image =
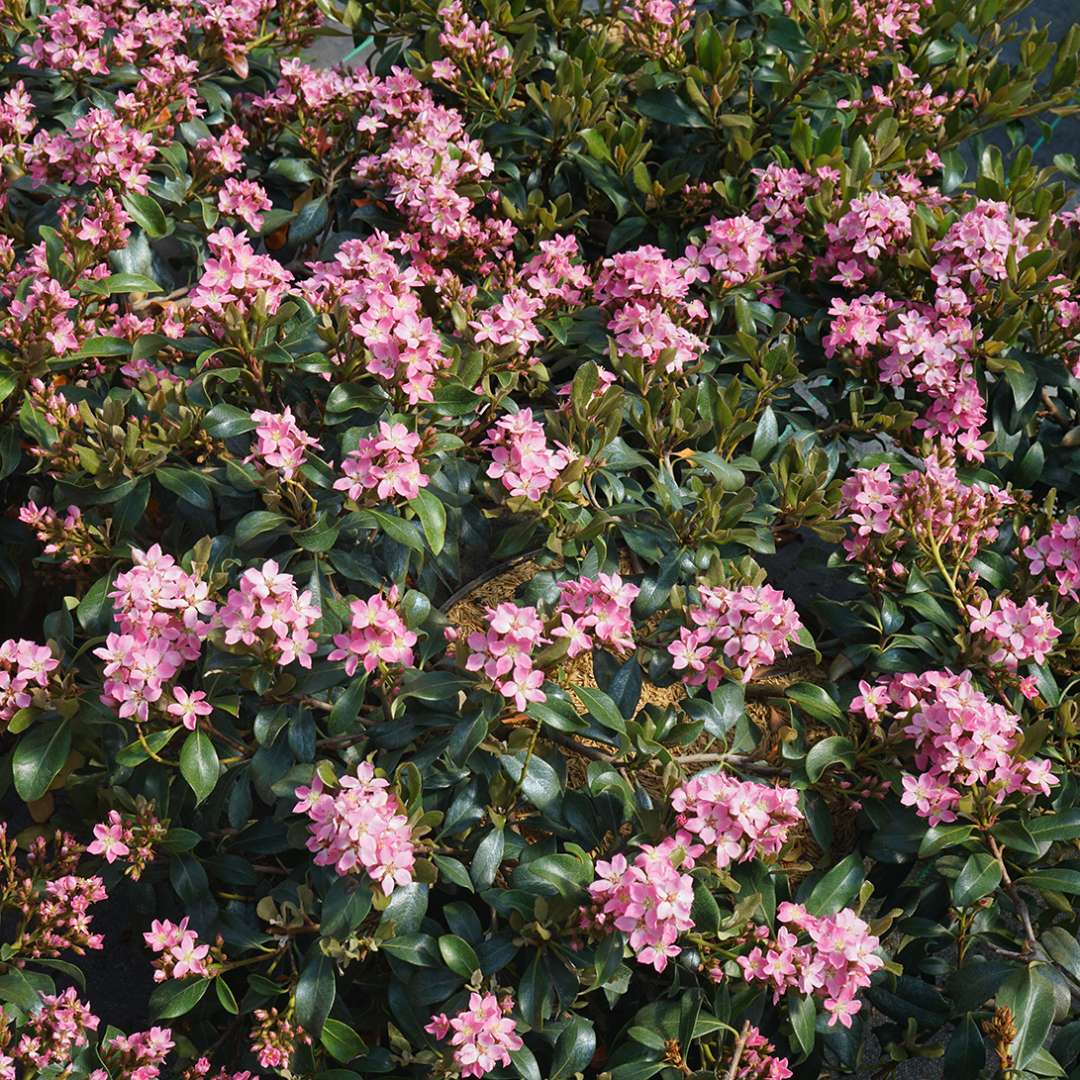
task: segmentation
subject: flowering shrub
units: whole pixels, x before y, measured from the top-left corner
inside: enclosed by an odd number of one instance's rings
[[[1024,0],[762,0],[757,4],[279,0],[156,4],[12,0],[0,9],[0,481],[7,516],[0,534],[0,790],[0,1080],[514,1077],[524,1080],[832,1077],[927,1058],[951,1076],[1065,1076],[1080,1070],[1080,777],[1080,255],[1080,215],[1065,208],[1075,161],[1036,165],[1031,147],[1050,115],[1076,111],[1080,36],[1011,29]],[[315,37],[338,34],[353,66],[315,67],[304,58]],[[133,1026],[113,1017],[120,956],[143,980],[121,988]]]

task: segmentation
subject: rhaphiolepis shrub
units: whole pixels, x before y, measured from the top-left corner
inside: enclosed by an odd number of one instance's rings
[[[0,647],[0,746],[7,826],[0,830],[0,1077],[486,1077],[528,1080],[827,1077],[939,1056],[951,1077],[1067,1075],[1079,1058],[1080,723],[1073,691],[1080,651],[1080,219],[1066,208],[1071,158],[1037,167],[1029,145],[1074,104],[1080,35],[1017,29],[1018,0],[763,0],[759,3],[387,2],[7,3],[0,13],[0,384],[5,638]],[[119,1032],[86,988],[79,958],[133,948],[154,988],[141,1031]],[[321,32],[350,33],[364,62],[328,71],[300,58]]]

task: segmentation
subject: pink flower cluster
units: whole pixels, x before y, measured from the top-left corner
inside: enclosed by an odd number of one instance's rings
[[[111,596],[118,632],[108,633],[104,645],[94,650],[94,655],[105,661],[102,702],[116,709],[120,717],[134,717],[142,723],[148,718],[151,705],[161,700],[166,688],[184,665],[199,658],[203,640],[209,631],[216,606],[209,597],[207,584],[197,575],[187,573],[156,544],[147,551],[132,550],[133,569],[117,576]]]
[[[336,797],[324,792],[321,777],[317,773],[310,788],[298,787],[294,813],[304,813],[310,818],[307,848],[315,853],[315,865],[332,866],[340,876],[362,869],[389,896],[396,886],[412,883],[415,854],[410,825],[400,801],[387,780],[376,776],[374,768],[368,761],[357,766],[356,776],[346,775],[340,779],[340,789]]]
[[[379,423],[379,434],[359,439],[356,449],[349,453],[341,465],[344,476],[334,481],[334,489],[344,491],[351,500],[359,501],[365,491],[375,490],[380,500],[400,499],[409,500],[416,498],[421,488],[429,486],[430,478],[421,471],[421,463],[416,455],[422,443],[421,437],[410,431],[403,423],[389,423],[384,421]]]
[[[307,449],[320,447],[319,441],[305,432],[298,425],[290,407],[286,407],[282,413],[271,413],[265,410],[254,410],[250,418],[256,423],[254,448],[246,461],[257,461],[278,470],[285,481],[292,480],[302,465]]]
[[[14,1060],[9,1067],[0,1052],[0,1069],[7,1068],[11,1080],[15,1080],[17,1073],[13,1066],[16,1061],[26,1070],[21,1075],[29,1075],[52,1068],[57,1069],[60,1076],[70,1066],[76,1051],[89,1045],[88,1034],[97,1031],[100,1021],[87,1004],[79,1001],[75,989],[70,987],[59,994],[43,994],[40,999],[40,1008],[29,1016],[27,1024],[14,1047]]]
[[[312,1040],[291,1014],[283,1014],[275,1007],[268,1009],[256,1009],[253,1014],[256,1024],[249,1034],[252,1040],[251,1047],[261,1067],[284,1071],[287,1075],[290,1061],[295,1050],[302,1044],[310,1045]],[[248,1074],[240,1074],[232,1079],[237,1080]]]
[[[188,928],[189,919],[185,916],[178,925],[168,920],[152,920],[150,931],[144,933],[144,939],[147,945],[156,955],[154,962],[154,981],[160,982],[170,979],[180,980],[190,976],[206,977],[210,975],[212,960],[210,945],[200,943],[196,932]]]
[[[831,329],[822,339],[828,356],[847,349],[861,360],[877,355],[879,381],[899,389],[908,384],[929,399],[929,408],[914,426],[937,438],[941,448],[958,448],[968,460],[982,462],[989,440],[979,434],[987,419],[986,408],[974,374],[972,355],[978,334],[970,320],[971,305],[959,290],[939,288],[934,305],[903,305],[878,292],[846,301],[837,297],[830,305]],[[847,273],[847,264],[840,263],[840,271]]]
[[[713,218],[705,228],[705,237],[701,245],[687,247],[685,257],[688,264],[695,267],[698,280],[708,281],[710,269],[722,285],[731,286],[742,284],[760,274],[773,254],[773,245],[762,222],[744,215],[720,220]]]
[[[230,177],[226,179],[218,195],[218,208],[221,213],[241,218],[253,231],[258,231],[262,226],[262,212],[272,209],[272,204],[265,189],[257,182]]]
[[[702,852],[702,848],[687,849],[674,838],[669,838],[656,845],[643,845],[631,864],[623,854],[616,854],[610,861],[598,860],[596,864],[597,879],[588,888],[595,908],[586,915],[586,924],[594,929],[613,928],[627,935],[629,945],[640,963],[650,965],[659,973],[665,969],[670,959],[679,955],[678,936],[692,929],[693,878],[680,870],[693,868],[695,856]]]
[[[512,347],[513,352],[525,357],[532,345],[542,341],[542,335],[536,324],[536,318],[544,311],[544,303],[539,297],[531,295],[525,288],[511,288],[493,306],[483,309],[470,324],[474,332],[474,340],[478,345],[486,341],[499,348]]]
[[[1024,738],[1019,718],[1002,705],[991,701],[974,685],[970,671],[957,675],[947,671],[931,671],[921,675],[903,673],[873,684],[860,682],[860,695],[851,702],[851,710],[874,722],[888,715],[903,725],[903,733],[913,741],[918,776],[905,775],[901,802],[912,807],[932,825],[956,821],[956,805],[975,785],[985,786],[997,804],[1014,792],[1047,794],[1058,781],[1052,773],[1049,759],[1023,761],[1016,757]]]
[[[87,854],[104,857],[108,865],[122,858],[127,862],[126,873],[134,880],[138,880],[145,869],[155,858],[155,846],[164,841],[168,829],[157,817],[153,805],[140,796],[136,799],[135,813],[123,815],[116,810],[110,811],[106,821],[95,825],[93,831],[94,839],[87,848]]]
[[[459,253],[468,261],[476,263],[482,274],[497,265],[498,259],[507,252],[516,230],[510,221],[499,216],[481,218],[475,210],[488,201],[476,191],[494,171],[494,161],[481,142],[469,136],[461,112],[438,105],[407,72],[395,72],[394,77],[410,90],[411,100],[394,120],[388,144],[379,152],[362,156],[356,163],[354,177],[360,183],[383,193],[405,219],[413,256],[431,265],[443,262],[452,253]],[[377,109],[359,122],[361,136],[378,129],[382,124]]]
[[[511,1053],[522,1048],[523,1040],[516,1034],[516,1021],[507,1015],[513,1008],[513,1000],[508,994],[500,1001],[495,994],[471,992],[468,1008],[449,1019],[445,1014],[434,1015],[424,1030],[441,1041],[453,1030],[450,1042],[454,1048],[453,1059],[461,1077],[482,1077],[497,1067],[508,1067],[511,1063]]]
[[[160,1068],[175,1045],[170,1028],[154,1027],[148,1030],[130,1035],[116,1034],[106,1038],[99,1050],[100,1056],[108,1068],[94,1071],[88,1080],[108,1080],[112,1077],[123,1078],[127,1080],[155,1080],[160,1074]]]
[[[51,133],[39,129],[27,151],[27,163],[31,177],[37,185],[58,181],[76,185],[114,186],[118,191],[145,194],[150,180],[147,168],[157,153],[152,135],[126,125],[116,114],[105,108],[94,108],[76,119],[68,130]]]
[[[876,263],[883,258],[898,254],[911,234],[911,208],[903,198],[872,190],[866,195],[852,199],[849,207],[836,222],[825,223],[825,234],[829,244],[828,251],[819,265],[819,269],[828,269],[848,263],[854,264],[852,271],[858,270],[860,276],[873,276],[877,272]]]
[[[715,851],[717,866],[722,869],[732,864],[779,854],[793,828],[803,820],[797,790],[737,779],[721,773],[707,773],[693,777],[674,789],[670,799],[677,814],[678,829],[675,840],[686,846],[698,844]]]
[[[311,632],[321,613],[313,604],[310,590],[298,592],[293,575],[281,572],[276,561],[269,560],[260,568],[249,568],[242,574],[238,588],[230,591],[217,616],[220,625],[225,628],[225,645],[242,645],[281,666],[286,666],[295,661],[305,668],[310,668],[316,645]]]
[[[852,1018],[862,1008],[856,994],[870,985],[871,977],[885,963],[875,952],[880,943],[863,920],[850,909],[843,909],[835,915],[814,917],[798,904],[783,902],[777,908],[777,919],[782,924],[774,940],[769,940],[768,928],[759,927],[755,935],[767,944],[757,946],[746,956],[737,959],[747,981],[761,980],[772,983],[774,1004],[790,989],[824,998],[824,1007],[829,1016],[829,1027],[839,1023],[846,1028],[851,1028]],[[799,934],[808,939],[800,943]]]
[[[256,254],[245,236],[237,234],[227,227],[207,235],[207,243],[213,255],[204,262],[202,275],[190,295],[190,308],[219,320],[227,317],[244,319],[252,312],[262,296],[266,314],[275,315],[294,276],[269,255]]]
[[[593,648],[597,641],[609,647],[619,654],[626,654],[634,648],[631,608],[640,591],[639,587],[622,581],[619,574],[600,574],[594,579],[586,577],[559,582],[560,597],[554,612],[561,624],[550,632],[553,638],[566,638],[568,642],[568,655],[572,658]]]
[[[336,634],[333,639],[335,649],[327,656],[331,662],[345,660],[345,672],[351,679],[360,665],[368,675],[381,664],[411,667],[413,663],[413,647],[417,641],[417,635],[408,629],[397,608],[398,592],[394,585],[385,599],[380,595],[373,595],[367,600],[355,600],[350,604],[351,622],[349,632]]]
[[[748,682],[758,667],[773,664],[778,656],[788,656],[803,627],[793,603],[780,591],[768,585],[746,585],[735,589],[702,585],[698,587],[700,603],[689,607],[688,613],[694,628],[682,627],[678,639],[668,646],[676,670],[685,671],[684,680],[690,686],[705,684],[712,692],[727,675],[735,675],[743,682]]]
[[[491,461],[486,474],[493,479],[500,479],[505,489],[513,496],[536,502],[549,490],[572,459],[572,451],[559,443],[553,451],[548,445],[543,425],[534,419],[531,408],[501,417],[493,427],[489,428],[481,445],[490,451]]]
[[[1007,203],[988,200],[981,200],[952,224],[943,238],[934,245],[934,251],[941,256],[931,271],[939,285],[966,285],[977,293],[985,291],[989,284],[1007,278],[1007,260],[1011,251],[1018,263],[1031,252],[1026,238],[1037,223],[1031,219],[1016,217]]]
[[[1057,593],[1075,600],[1080,599],[1080,518],[1071,514],[1064,522],[1052,522],[1047,533],[1026,544],[1022,550],[1029,563],[1029,572],[1038,577],[1048,576],[1052,570]],[[1029,531],[1020,538],[1025,542],[1031,537]]]
[[[967,484],[960,479],[953,464],[931,457],[922,461],[922,468],[909,471],[899,483],[892,479],[889,465],[854,470],[841,487],[840,513],[850,514],[856,532],[843,543],[849,559],[860,559],[871,565],[889,559],[895,571],[903,567],[891,557],[910,542],[929,553],[935,548],[950,551],[958,564],[964,564],[983,544],[995,541],[1002,521],[1001,511],[1015,501],[1008,491],[992,485]]]
[[[49,687],[50,673],[59,668],[59,662],[48,647],[23,639],[9,639],[0,643],[0,722],[6,723],[21,709],[29,707],[32,703],[36,689],[44,691]]]
[[[578,305],[592,282],[587,269],[575,260],[580,258],[580,246],[577,239],[570,235],[559,235],[540,242],[538,253],[533,256],[518,270],[517,279],[547,306],[554,304]]]
[[[544,672],[534,667],[534,653],[549,640],[544,635],[544,624],[534,606],[519,607],[512,603],[506,602],[485,610],[486,631],[472,631],[467,640],[470,654],[466,663],[467,671],[483,671],[485,676],[504,697],[513,701],[518,710],[525,710],[530,702],[545,702],[546,696],[541,688],[544,681]]]
[[[827,167],[819,169],[812,175],[793,167],[784,167],[772,162],[766,168],[753,171],[758,184],[750,216],[763,222],[770,234],[776,239],[775,254],[794,255],[803,249],[806,240],[800,231],[810,212],[808,201],[818,194],[824,181],[835,182],[840,178],[836,170]]]
[[[392,249],[395,243],[379,231],[366,239],[345,241],[336,253],[332,262],[311,264],[312,277],[303,286],[306,296],[317,310],[329,312],[339,308],[350,335],[342,335],[345,343],[362,352],[359,365],[362,371],[403,389],[411,405],[432,401],[436,374],[450,363],[431,318],[425,314],[418,291],[424,280],[414,267],[400,268]],[[339,367],[348,367],[352,357],[340,354],[334,358]]]
[[[705,349],[705,343],[690,327],[708,319],[708,311],[700,300],[688,300],[687,295],[700,270],[685,259],[672,261],[656,246],[646,245],[632,251],[619,253],[604,260],[593,290],[595,299],[609,314],[608,329],[614,333],[619,351],[666,372],[680,372],[696,362]]]
[[[933,0],[854,0],[844,22],[845,35],[836,59],[845,68],[863,76],[869,74],[869,66],[884,53],[908,42],[915,42],[925,31],[919,20],[924,12],[933,8]],[[785,0],[785,8],[790,7],[790,0]]]
[[[247,1070],[234,1072],[221,1068],[211,1076],[213,1067],[208,1057],[200,1057],[182,1074],[182,1080],[259,1080],[258,1076]]]
[[[1020,662],[1033,659],[1037,664],[1043,664],[1061,632],[1055,624],[1048,608],[1031,597],[1021,606],[1007,597],[1002,596],[993,601],[987,598],[978,605],[967,605],[970,631],[989,640],[994,650],[988,658],[990,663],[1000,664],[1014,672]]]

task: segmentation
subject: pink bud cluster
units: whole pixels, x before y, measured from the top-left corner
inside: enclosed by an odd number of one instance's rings
[[[59,667],[59,661],[53,656],[49,647],[24,639],[9,639],[0,643],[0,722],[7,723],[19,710],[30,706],[37,691],[46,692],[50,682],[50,674]],[[42,693],[43,700],[47,694]]]
[[[746,585],[735,589],[702,585],[698,588],[700,603],[689,607],[688,613],[694,628],[682,627],[678,639],[668,646],[676,670],[685,671],[683,680],[690,686],[705,684],[710,691],[714,690],[726,676],[732,675],[747,683],[759,667],[773,664],[778,656],[788,656],[803,627],[793,603],[781,592],[768,585]]]
[[[381,665],[399,665],[408,669],[413,663],[413,647],[417,641],[417,635],[408,629],[397,608],[398,592],[394,585],[385,599],[380,595],[373,595],[367,600],[355,600],[350,604],[351,622],[349,632],[336,634],[333,639],[335,647],[327,657],[331,662],[344,660],[346,674],[351,678],[360,665],[368,675]]]
[[[958,803],[978,784],[999,804],[1013,792],[1047,794],[1057,782],[1048,759],[1021,760],[1018,755],[1024,737],[1019,718],[1002,705],[992,701],[974,685],[970,671],[956,675],[946,670],[921,674],[903,673],[879,681],[876,685],[860,682],[860,695],[851,702],[851,709],[874,723],[891,716],[913,743],[918,776],[904,775],[902,801],[933,825],[955,821]]]
[[[433,77],[452,85],[459,82],[468,83],[466,72],[492,80],[509,77],[512,69],[512,53],[505,43],[498,38],[487,20],[476,22],[459,0],[450,0],[440,8],[441,29],[437,38],[445,58],[432,64]]]
[[[213,959],[210,945],[200,942],[196,932],[188,928],[189,919],[185,916],[178,925],[168,920],[152,920],[150,931],[144,933],[143,937],[147,945],[156,955],[154,961],[154,981],[161,982],[170,979],[180,980],[191,976],[208,977],[212,972]]]
[[[488,477],[501,480],[503,487],[513,496],[536,502],[549,490],[572,459],[572,451],[558,443],[553,451],[548,445],[543,425],[534,419],[531,408],[501,417],[493,427],[489,428],[481,445],[491,453],[491,463],[487,470]]]
[[[511,1066],[511,1053],[522,1049],[523,1041],[516,1031],[516,1021],[507,1015],[513,1009],[513,1000],[508,994],[500,1001],[493,993],[471,992],[468,1008],[449,1019],[445,1014],[434,1015],[424,1029],[440,1041],[450,1035],[454,1062],[461,1077],[482,1077],[496,1068]]]
[[[1051,522],[1048,532],[1023,547],[1023,553],[1029,563],[1031,575],[1047,577],[1053,572],[1054,586],[1059,594],[1075,600],[1080,599],[1080,518],[1071,514],[1064,522]]]
[[[837,99],[836,108],[855,112],[864,124],[869,125],[888,110],[904,129],[928,134],[939,130],[944,124],[948,115],[964,102],[968,94],[961,89],[951,93],[935,93],[931,82],[922,82],[914,71],[902,63],[897,63],[895,74],[885,86],[873,84],[868,95],[858,100]]]
[[[256,1009],[253,1015],[257,1025],[249,1033],[252,1040],[251,1048],[261,1067],[284,1071],[287,1075],[292,1055],[300,1044],[310,1045],[311,1039],[291,1014],[282,1013],[275,1007],[268,1009]],[[239,1076],[232,1079],[239,1080]]]
[[[298,787],[293,811],[310,817],[307,848],[315,853],[315,865],[333,866],[340,876],[362,869],[387,896],[397,887],[409,884],[413,879],[415,852],[409,821],[397,796],[386,779],[376,776],[374,768],[368,761],[357,766],[356,776],[346,775],[340,779],[340,789],[335,796],[325,792],[321,778],[317,773],[310,787]]]
[[[19,520],[34,530],[37,538],[43,545],[43,552],[47,555],[64,555],[64,565],[74,566],[89,565],[100,553],[100,547],[94,541],[92,533],[78,507],[70,505],[62,518],[53,508],[38,506],[32,500],[19,509]]]
[[[690,30],[694,8],[692,0],[627,0],[619,7],[627,29],[627,40],[645,56],[658,60],[680,60],[682,51],[679,39]]]
[[[379,424],[378,435],[359,439],[356,449],[349,453],[341,465],[344,476],[334,481],[334,489],[344,491],[351,500],[358,501],[362,499],[364,492],[374,490],[380,500],[404,499],[409,500],[416,498],[420,490],[430,484],[430,478],[421,471],[421,460],[416,456],[422,441],[420,436],[412,432],[402,423],[388,423],[384,421]]]
[[[1001,665],[1014,672],[1021,661],[1031,660],[1041,665],[1054,647],[1054,643],[1061,635],[1046,605],[1038,602],[1031,596],[1020,606],[1007,597],[1001,596],[993,600],[985,599],[978,605],[967,605],[970,632],[988,640],[993,650],[988,658],[990,663]]]
[[[586,577],[559,582],[560,597],[553,612],[561,624],[551,631],[552,638],[566,638],[568,642],[568,655],[572,658],[592,649],[597,641],[622,655],[634,650],[632,605],[640,591],[639,587],[623,581],[619,574],[601,574],[594,579]]]
[[[288,481],[293,479],[303,463],[307,449],[320,447],[319,441],[305,432],[298,425],[290,407],[286,407],[282,413],[271,413],[265,410],[254,410],[250,417],[255,423],[255,445],[246,461],[256,461],[278,470],[282,478]]]
[[[240,645],[253,650],[260,656],[281,666],[287,666],[294,661],[310,669],[316,644],[312,636],[312,628],[320,617],[320,610],[313,604],[310,590],[298,592],[292,575],[280,571],[276,561],[268,560],[259,568],[248,568],[241,576],[238,588],[230,591],[216,618],[225,630],[225,645]]]
[[[616,854],[610,861],[598,860],[596,864],[597,879],[588,887],[595,908],[586,915],[586,924],[594,929],[613,928],[625,934],[631,949],[640,963],[649,965],[661,973],[671,959],[679,955],[678,936],[692,929],[693,878],[680,870],[693,868],[694,858],[704,850],[700,846],[688,850],[674,838],[669,838],[657,845],[644,845],[631,863],[623,854]]]
[[[486,631],[474,631],[468,635],[467,642],[470,652],[466,665],[468,671],[481,671],[503,697],[513,701],[519,710],[525,710],[530,702],[543,702],[547,698],[541,688],[544,681],[544,672],[534,667],[534,653],[550,641],[544,634],[544,624],[534,606],[519,607],[507,602],[485,610]]]
[[[862,1008],[856,994],[870,985],[872,976],[885,962],[875,953],[880,943],[863,920],[848,908],[830,916],[813,916],[801,905],[785,902],[777,908],[777,918],[781,926],[774,939],[770,939],[768,928],[759,927],[755,935],[766,944],[755,946],[747,956],[739,957],[738,962],[747,981],[761,980],[772,984],[774,1004],[789,990],[822,997],[830,1028],[838,1022],[847,1029],[851,1027],[852,1019]]]
[[[686,846],[698,844],[715,853],[717,866],[722,869],[734,863],[779,855],[793,828],[803,821],[797,791],[739,779],[720,773],[706,773],[691,778],[673,790],[670,801],[676,812],[678,827],[675,840]]]
[[[9,840],[7,822],[0,822],[0,912],[16,912],[21,920],[17,953],[26,958],[56,958],[68,951],[78,955],[103,948],[103,936],[93,931],[91,906],[108,898],[101,877],[82,877],[78,871],[83,850],[69,834],[57,832],[51,845],[40,835],[27,848],[25,865],[17,859],[18,845],[14,839]]]
[[[775,1057],[775,1047],[754,1025],[748,1025],[742,1043],[742,1051],[734,1074],[729,1071],[725,1074],[733,1080],[788,1080],[794,1075],[788,1066],[788,1058]]]

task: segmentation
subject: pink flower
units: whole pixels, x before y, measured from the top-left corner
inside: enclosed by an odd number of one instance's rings
[[[129,847],[124,842],[124,828],[120,814],[115,810],[110,812],[108,822],[95,825],[93,831],[95,839],[87,848],[88,853],[94,855],[102,855],[110,865],[118,858],[128,855],[130,851]]]
[[[205,692],[197,690],[189,693],[182,687],[173,687],[171,691],[174,701],[165,708],[168,713],[179,718],[184,726],[189,730],[194,731],[197,726],[199,717],[212,715],[213,708],[206,698]]]

